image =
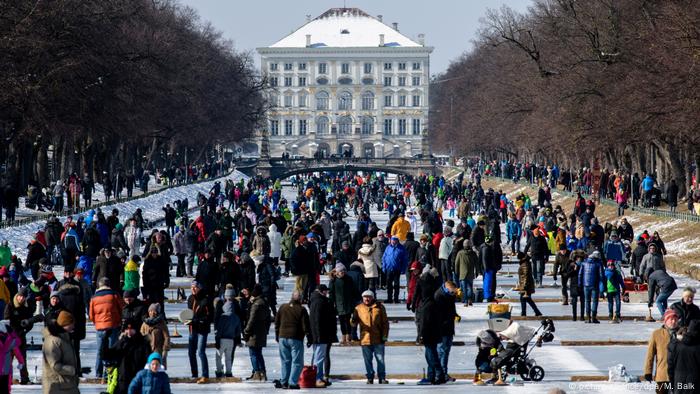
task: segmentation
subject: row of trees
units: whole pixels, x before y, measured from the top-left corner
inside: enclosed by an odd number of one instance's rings
[[[524,15],[505,7],[487,14],[472,49],[453,62],[445,73],[437,77],[432,88],[432,104],[433,144],[439,149],[459,141],[457,148],[463,153],[481,154],[490,157],[554,163],[575,168],[590,166],[597,155],[603,166],[637,172],[656,172],[662,182],[676,177],[680,184],[689,185],[691,164],[700,162],[700,79],[697,74],[700,63],[700,8],[691,0],[672,1],[624,0],[536,0]]]
[[[250,135],[264,114],[263,82],[256,73],[250,55],[237,52],[211,25],[201,22],[195,12],[170,0],[36,0],[26,1],[0,0],[0,131],[2,139],[0,157],[6,180],[23,189],[29,181],[44,185],[49,181],[65,177],[72,172],[97,174],[122,168],[127,170],[183,163],[188,152],[188,162],[205,161],[215,145],[239,141]]]

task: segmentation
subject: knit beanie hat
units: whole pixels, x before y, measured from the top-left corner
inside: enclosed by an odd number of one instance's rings
[[[162,363],[162,359],[161,355],[157,352],[154,352],[150,354],[147,360],[147,364],[150,364],[153,360],[157,360],[161,363]]]
[[[148,309],[148,312],[150,312],[152,311],[158,314],[160,313],[160,304],[156,303],[154,303],[150,305]]]
[[[340,263],[337,263],[335,267],[336,272],[346,272],[346,268],[344,264]]]
[[[667,319],[671,318],[673,317],[678,318],[678,316],[676,312],[672,309],[667,309],[663,316],[663,322],[666,323]]]
[[[62,327],[68,326],[69,325],[74,324],[74,318],[73,316],[70,312],[66,311],[61,311],[58,316],[57,321],[58,325]]]

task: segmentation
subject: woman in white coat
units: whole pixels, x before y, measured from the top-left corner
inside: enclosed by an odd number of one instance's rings
[[[361,248],[358,251],[358,259],[364,264],[364,276],[367,283],[366,287],[374,292],[376,292],[377,283],[379,275],[379,268],[375,260],[376,247],[372,243],[371,238],[367,237],[363,240]]]
[[[275,261],[273,262],[278,263],[281,256],[281,235],[278,230],[276,225],[274,223],[269,226],[269,231],[267,235],[269,239],[271,248],[270,253],[270,257]]]

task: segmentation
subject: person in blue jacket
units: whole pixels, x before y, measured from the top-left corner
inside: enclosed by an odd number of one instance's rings
[[[611,323],[620,323],[621,299],[621,295],[624,289],[624,280],[619,270],[617,269],[615,260],[609,259],[604,274],[605,277],[604,290],[607,295],[609,318],[611,319]],[[613,314],[613,306],[615,306],[615,310]]]
[[[149,357],[145,368],[138,372],[130,384],[128,390],[128,394],[170,394],[171,392],[169,381],[169,377],[161,365],[161,355],[155,351]]]
[[[520,222],[515,215],[516,214],[510,213],[508,221],[506,225],[507,239],[511,247],[512,255],[516,255],[520,250],[520,242],[522,235],[522,227]]]
[[[595,250],[581,265],[578,276],[579,284],[583,287],[584,293],[586,312],[586,316],[585,323],[593,323],[597,324],[601,323],[597,319],[597,314],[599,291],[599,286],[601,285],[603,277],[603,267],[600,252]]]
[[[641,188],[643,192],[643,197],[647,204],[648,205],[650,205],[651,199],[652,191],[654,187],[654,181],[653,177],[649,174],[647,174],[641,183]]]
[[[621,263],[626,260],[626,255],[624,250],[624,246],[620,240],[617,231],[612,231],[608,240],[604,243],[603,247],[603,251],[605,256],[607,260],[612,260],[616,262],[616,265]]]
[[[382,257],[382,269],[387,277],[387,298],[386,303],[399,303],[400,276],[405,273],[408,267],[408,255],[404,247],[399,242],[399,238],[395,236],[392,236],[388,244]]]

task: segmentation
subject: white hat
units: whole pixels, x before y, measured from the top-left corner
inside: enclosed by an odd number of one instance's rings
[[[374,298],[374,292],[370,290],[366,290],[362,293],[362,297],[369,297]]]

